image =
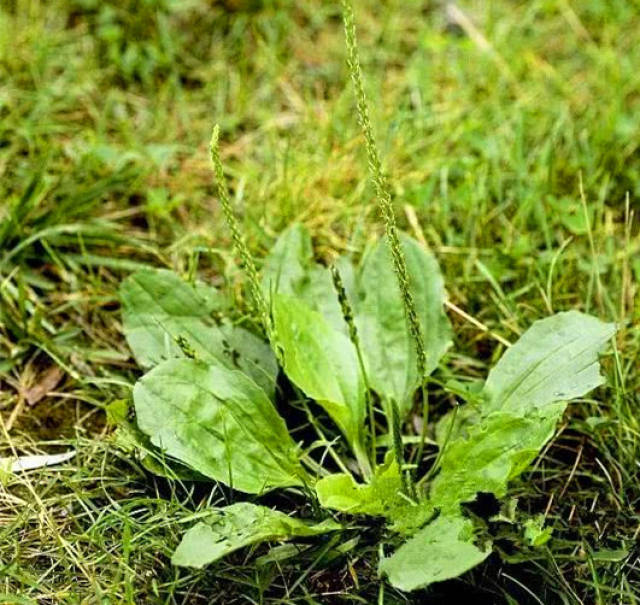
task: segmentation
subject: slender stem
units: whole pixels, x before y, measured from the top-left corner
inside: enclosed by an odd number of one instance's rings
[[[402,484],[402,489],[405,494],[409,494],[412,490],[409,482],[403,470],[404,464],[404,449],[402,440],[400,416],[398,406],[395,400],[391,399],[387,401],[387,417],[389,421],[389,428],[392,440],[394,456],[401,476]]]
[[[309,455],[302,456],[302,461],[317,474],[321,476],[329,476],[330,472],[317,462]]]
[[[369,480],[372,476],[372,469],[371,465],[366,449],[360,441],[352,443],[352,449],[354,453],[359,467],[362,475],[365,480]]]
[[[414,480],[417,476],[417,473],[423,456],[425,443],[426,442],[429,416],[428,393],[426,379],[422,381],[421,387],[422,407],[422,425],[420,435],[420,440],[417,453],[416,462],[416,467],[414,473]]]
[[[374,407],[371,387],[370,386],[365,368],[362,354],[359,343],[359,340],[356,349],[359,365],[364,379],[366,392],[365,396],[368,413],[368,418],[370,429],[370,450],[371,461],[374,471],[377,465],[376,462],[376,441],[375,418]]]

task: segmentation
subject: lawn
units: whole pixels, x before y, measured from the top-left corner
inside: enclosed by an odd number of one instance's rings
[[[249,281],[237,257],[210,158],[211,131],[219,123],[219,151],[232,208],[258,269],[280,235],[297,222],[312,236],[314,261],[327,266],[345,255],[357,262],[385,232],[357,114],[339,2],[266,0],[7,0],[0,7],[0,602],[34,604],[181,603],[439,603],[631,605],[640,601],[640,309],[640,233],[637,216],[640,209],[640,6],[632,0],[566,0],[426,2],[354,1],[362,67],[371,120],[399,227],[435,255],[443,274],[453,341],[428,383],[429,436],[458,398],[454,386],[478,383],[535,321],[573,309],[616,324],[617,331],[600,356],[604,384],[570,402],[551,440],[524,473],[511,482],[501,507],[489,494],[478,497],[470,514],[492,520],[493,554],[467,574],[407,593],[378,578],[377,567],[386,531],[378,523],[293,546],[272,542],[240,550],[201,570],[172,566],[170,556],[204,508],[248,499],[220,484],[152,474],[133,433],[132,388],[142,374],[125,339],[120,294],[123,282],[135,272],[155,266],[216,287],[230,320],[260,332]],[[71,452],[76,456],[60,465],[10,472],[17,456]],[[519,523],[525,513],[542,520],[551,537],[536,548],[522,540]],[[290,512],[310,513],[293,493],[271,493],[252,500]],[[415,412],[399,427],[408,440],[423,430]],[[283,416],[306,432],[305,402]],[[340,432],[319,412],[323,424],[338,441]]]

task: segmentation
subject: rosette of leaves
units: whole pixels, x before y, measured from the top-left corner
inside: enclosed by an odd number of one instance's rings
[[[603,384],[597,355],[614,333],[614,326],[573,310],[536,321],[492,368],[483,386],[461,409],[438,422],[434,437],[440,449],[434,465],[422,476],[414,477],[388,437],[410,414],[423,381],[416,369],[415,343],[409,331],[389,252],[383,241],[375,244],[356,266],[347,257],[337,260],[342,290],[338,296],[330,270],[315,262],[309,233],[302,225],[293,225],[281,235],[263,264],[261,288],[270,312],[270,343],[225,318],[223,296],[209,285],[187,282],[167,270],[146,270],[130,276],[122,285],[123,324],[128,343],[140,366],[149,370],[135,385],[133,395],[137,426],[150,448],[206,480],[219,482],[247,495],[239,503],[206,511],[185,535],[174,555],[174,564],[201,568],[240,548],[262,542],[308,537],[385,521],[386,555],[379,562],[379,573],[397,588],[408,592],[461,574],[486,559],[493,550],[486,532],[480,541],[478,521],[466,515],[464,505],[485,492],[504,499],[510,482],[522,473],[551,438],[568,402]],[[428,373],[436,369],[451,342],[451,329],[444,311],[444,284],[435,256],[408,235],[400,237],[425,346]],[[297,442],[275,404],[286,414],[286,392],[303,393],[322,435],[342,434],[342,444],[333,439],[331,468],[323,466],[324,458],[313,455],[318,443]],[[258,504],[263,493],[285,489],[313,502],[317,517],[306,521]],[[334,473],[336,457],[342,472]],[[288,381],[292,388],[278,389]]]

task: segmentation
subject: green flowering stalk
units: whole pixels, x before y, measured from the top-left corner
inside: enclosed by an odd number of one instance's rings
[[[265,332],[270,339],[272,335],[272,324],[268,306],[262,291],[258,274],[255,263],[241,232],[230,201],[219,151],[219,125],[216,124],[213,129],[210,147],[211,158],[217,183],[217,189],[227,224],[231,231],[234,250],[240,261],[241,266],[247,275],[249,282],[251,295]]]
[[[343,18],[348,56],[347,60],[355,91],[358,119],[364,135],[369,167],[381,212],[385,225],[386,237],[391,251],[394,268],[404,305],[409,328],[416,347],[418,372],[424,381],[426,374],[426,354],[420,325],[411,291],[408,273],[404,256],[399,239],[395,215],[392,203],[389,183],[383,172],[370,120],[367,102],[363,84],[356,35],[356,29],[353,10],[350,0],[342,0]]]
[[[347,52],[347,61],[355,91],[358,120],[364,135],[369,168],[385,226],[386,238],[391,252],[393,265],[400,290],[409,329],[415,344],[417,371],[422,383],[422,413],[423,425],[417,456],[416,470],[423,454],[428,422],[428,403],[426,385],[427,374],[426,369],[426,355],[422,333],[412,293],[404,254],[399,240],[395,214],[392,203],[389,182],[383,171],[376,142],[370,120],[368,107],[362,79],[353,8],[350,0],[342,0],[342,6]],[[397,457],[401,460],[397,447],[395,447]]]

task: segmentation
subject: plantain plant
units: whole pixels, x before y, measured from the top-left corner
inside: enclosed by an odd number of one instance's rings
[[[221,201],[239,260],[246,273],[259,330],[252,331],[233,323],[223,295],[207,284],[187,282],[171,271],[147,269],[124,280],[121,290],[125,336],[136,360],[147,372],[132,389],[140,450],[158,454],[144,458],[153,471],[168,472],[156,459],[166,457],[176,475],[218,482],[231,488],[239,502],[206,510],[184,536],[173,556],[173,564],[201,568],[240,548],[262,542],[302,538],[384,524],[378,572],[397,588],[408,592],[459,575],[488,558],[493,548],[485,523],[467,510],[481,492],[504,500],[510,482],[524,472],[551,437],[570,400],[582,396],[603,383],[597,355],[614,333],[614,326],[573,310],[537,321],[502,356],[479,389],[452,388],[452,394],[467,400],[433,424],[427,417],[426,384],[452,343],[452,330],[444,310],[444,283],[435,255],[396,227],[390,192],[373,137],[360,72],[351,4],[343,2],[348,55],[372,176],[386,228],[386,237],[369,248],[358,263],[341,256],[331,268],[315,262],[309,231],[298,223],[283,231],[258,271],[233,214],[218,153],[217,128],[212,139],[212,158]],[[282,489],[311,504],[313,518],[299,518],[259,503],[260,496]],[[302,402],[313,432],[296,439],[287,421],[286,405]],[[534,519],[524,523],[531,543],[541,543],[549,536]],[[418,435],[405,434],[409,417],[423,416]]]

